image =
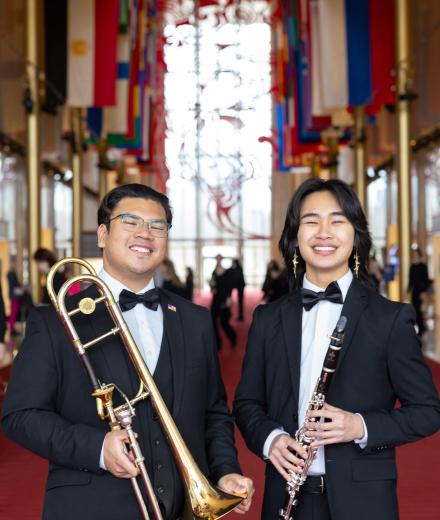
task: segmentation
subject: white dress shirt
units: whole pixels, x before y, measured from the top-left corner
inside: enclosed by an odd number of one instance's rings
[[[123,317],[126,322],[130,332],[144,359],[152,375],[154,373],[159,357],[163,333],[163,312],[160,304],[156,311],[148,308],[142,304],[137,304],[130,310],[123,312]],[[130,290],[117,280],[108,274],[105,270],[101,270],[99,276],[107,285],[112,293],[114,298],[118,303],[120,294],[124,289]],[[152,279],[145,288],[136,294],[141,294],[148,290],[155,288],[154,280]]]
[[[128,328],[146,363],[151,374],[153,374],[157,365],[162,341],[163,331],[163,312],[160,304],[156,310],[149,309],[142,304],[137,304],[130,310],[123,312],[123,316],[127,324]],[[105,282],[117,302],[123,289],[131,290],[110,275],[103,269],[99,274],[100,279]],[[155,287],[153,278],[145,288],[138,292],[137,295]],[[103,445],[101,450],[100,459],[100,467],[105,470],[107,469],[104,462]]]
[[[303,308],[302,321],[301,359],[298,416],[298,425],[303,426],[310,399],[320,375],[329,344],[329,337],[334,329],[342,311],[342,304],[336,304],[326,300],[321,300],[308,311]],[[310,468],[308,474],[313,475],[325,475],[325,467],[324,448],[320,447]],[[344,302],[353,277],[352,273],[349,269],[346,274],[336,282],[340,287]],[[269,449],[274,438],[281,433],[285,433],[283,429],[276,429],[270,433],[264,444],[263,451],[263,456],[269,459]],[[325,289],[312,284],[304,275],[303,287],[317,292]],[[367,442],[367,433],[363,438],[355,441],[364,448]],[[366,427],[364,422],[365,434]]]

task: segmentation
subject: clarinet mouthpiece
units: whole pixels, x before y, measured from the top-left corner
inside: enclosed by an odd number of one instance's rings
[[[343,333],[345,329],[347,322],[347,317],[341,315],[336,325],[336,329],[337,333]]]

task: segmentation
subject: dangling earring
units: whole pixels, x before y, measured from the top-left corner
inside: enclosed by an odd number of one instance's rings
[[[358,249],[355,249],[354,260],[354,272],[357,279],[359,278],[360,261],[359,256],[357,250]]]
[[[295,247],[295,249],[292,261],[293,268],[293,272],[295,279],[297,276],[297,266],[299,262],[298,260],[298,256]]]

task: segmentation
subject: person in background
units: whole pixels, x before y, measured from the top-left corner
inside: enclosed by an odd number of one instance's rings
[[[185,296],[189,301],[193,301],[194,287],[194,275],[193,271],[190,266],[189,268],[187,265],[186,269],[185,288]]]
[[[6,355],[5,335],[7,328],[7,321],[4,303],[1,282],[0,284],[0,368],[3,364],[3,361]]]
[[[237,336],[236,332],[230,323],[233,283],[233,277],[231,269],[225,269],[222,264],[223,259],[222,255],[216,255],[216,266],[211,276],[210,285],[212,294],[211,311],[217,343],[217,348],[221,350],[221,341],[218,322],[220,321],[221,326],[229,340],[231,347],[235,348],[237,340]]]
[[[244,289],[246,284],[243,271],[242,266],[239,259],[233,259],[232,264],[231,270],[232,272],[233,286],[237,291],[238,308],[238,312],[237,321],[243,321],[244,317],[244,311],[243,313],[244,305]]]
[[[408,288],[407,291],[410,296],[412,305],[413,305],[416,311],[418,330],[418,335],[422,336],[426,330],[423,309],[423,301],[426,297],[431,284],[431,281],[428,275],[427,265],[423,261],[421,252],[419,248],[415,248],[412,252],[412,262],[410,267]]]
[[[285,270],[281,269],[277,261],[276,260],[272,260],[268,263],[265,280],[262,287],[263,294],[262,303],[271,303],[289,292],[289,286]]]
[[[33,258],[37,264],[38,272],[46,277],[49,272],[51,268],[57,261],[55,254],[51,251],[45,248],[40,248],[34,253]],[[61,272],[57,271],[54,277],[53,282],[54,289],[57,294],[63,284],[66,280],[65,275]],[[47,289],[45,280],[43,287],[42,300],[41,304],[49,304],[51,303],[49,295]]]
[[[23,289],[19,283],[16,271],[16,265],[14,259],[11,263],[10,268],[7,274],[9,299],[11,307],[10,308],[10,312],[8,322],[9,329],[11,336],[15,336],[18,333],[15,329],[15,324],[20,314],[20,300],[23,294]]]
[[[163,276],[163,281],[162,288],[172,292],[180,296],[185,297],[185,288],[178,276],[175,270],[174,264],[169,258],[165,258],[161,265],[161,269]]]
[[[369,265],[369,272],[372,285],[378,293],[380,291],[381,283],[383,276],[383,271],[380,266],[377,260],[374,250],[370,258]]]

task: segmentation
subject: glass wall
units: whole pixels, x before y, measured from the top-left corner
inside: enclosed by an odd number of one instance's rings
[[[271,195],[270,190],[272,167],[271,148],[259,138],[271,135],[270,25],[265,22],[266,3],[256,3],[245,12],[234,11],[213,13],[219,6],[201,7],[198,17],[189,16],[185,23],[169,23],[165,29],[165,58],[167,69],[165,80],[165,92],[167,121],[166,158],[170,174],[167,189],[174,211],[174,223],[170,235],[170,257],[175,261],[178,274],[183,277],[185,266],[195,267],[197,286],[206,288],[214,265],[215,255],[222,254],[225,258],[225,266],[234,258],[241,258],[248,285],[261,286],[270,252]]]

